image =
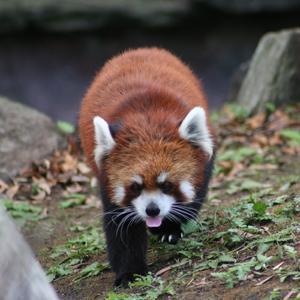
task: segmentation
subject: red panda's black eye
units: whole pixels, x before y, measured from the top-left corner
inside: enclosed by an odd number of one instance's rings
[[[166,182],[159,183],[159,188],[160,188],[162,192],[167,194],[172,192],[174,190],[174,186],[173,183],[172,183],[168,181],[164,181]]]
[[[140,194],[141,193],[143,189],[143,185],[140,184],[136,182],[133,182],[130,186],[130,191],[136,196]]]

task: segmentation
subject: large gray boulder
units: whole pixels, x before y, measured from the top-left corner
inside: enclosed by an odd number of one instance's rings
[[[247,72],[237,96],[237,100],[248,112],[252,113],[264,110],[267,102],[271,102],[277,106],[284,103],[295,102],[300,101],[300,27],[299,29],[287,30],[274,33],[268,33],[262,37],[256,49]]]
[[[0,267],[0,300],[23,300],[27,299],[34,300],[59,300],[55,292],[51,285],[49,284],[46,276],[37,260],[33,256],[32,252],[22,236],[13,222],[4,210],[0,198]]]
[[[22,168],[28,165],[33,161],[43,158],[58,148],[61,138],[54,123],[45,115],[35,110],[15,102],[0,97],[0,174],[7,174],[11,176],[15,175]]]

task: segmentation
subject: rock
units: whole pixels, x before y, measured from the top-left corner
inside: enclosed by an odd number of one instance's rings
[[[50,118],[37,111],[15,102],[0,97],[0,174],[7,174],[11,176],[15,175],[22,168],[30,164],[32,161],[41,159],[53,152],[58,146],[62,139],[57,131],[55,124],[50,119]]]
[[[248,70],[237,96],[237,100],[247,111],[251,113],[264,110],[267,102],[271,102],[277,105],[293,102],[300,101],[300,27],[299,29],[287,30],[274,33],[268,33],[262,37],[255,51]]]
[[[24,299],[39,300],[59,300],[52,286],[49,284],[46,276],[37,260],[35,259],[31,250],[13,222],[4,210],[0,199],[0,244],[2,245],[0,248],[0,280],[1,300],[20,300]]]
[[[228,95],[226,101],[227,99],[230,103],[232,100],[232,99],[236,99],[239,91],[247,73],[249,68],[250,62],[251,61],[247,61],[240,64],[240,65],[234,73],[230,81],[230,85]]]

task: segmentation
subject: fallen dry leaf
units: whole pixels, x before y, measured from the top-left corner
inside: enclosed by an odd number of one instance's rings
[[[47,217],[49,212],[47,207],[43,208],[41,215],[42,218],[46,218]]]
[[[75,183],[86,183],[90,181],[89,177],[81,175],[74,175],[71,177],[71,181]]]
[[[241,163],[235,163],[234,162],[233,167],[226,177],[226,179],[230,180],[235,177],[236,177],[237,174],[245,169],[245,165]]]
[[[87,166],[88,165],[82,162],[79,162],[77,165],[77,169],[78,169],[80,173],[85,175],[90,173],[91,171],[91,169]]]
[[[82,192],[83,188],[83,187],[76,183],[70,186],[66,186],[68,187],[66,188],[68,193],[72,193],[70,194]]]
[[[14,185],[10,187],[9,187],[6,192],[6,196],[7,195],[9,199],[13,199],[14,197],[17,193],[19,189],[19,185]]]
[[[254,164],[250,166],[250,169],[255,170],[274,170],[278,169],[278,165],[272,164]]]
[[[64,155],[64,161],[61,166],[61,169],[63,172],[74,171],[77,169],[77,162],[78,164],[77,158],[74,157],[69,154],[70,153],[65,152]]]
[[[267,129],[270,131],[275,131],[277,132],[284,128],[288,126],[292,121],[286,113],[280,110],[277,110],[269,117]]]
[[[195,286],[204,286],[208,284],[208,282],[207,282],[205,277],[203,278],[199,281],[194,281],[193,284]]]
[[[90,182],[90,186],[93,188],[99,187],[98,186],[98,181],[96,177],[92,177]]]
[[[57,178],[59,183],[61,183],[65,184],[72,181],[71,180],[71,179],[74,174],[72,171],[68,171],[70,172],[60,173]]]
[[[269,138],[269,145],[271,146],[282,145],[283,143],[283,142],[280,136],[279,132],[276,132],[274,135]]]
[[[93,195],[91,195],[86,198],[86,203],[87,205],[92,207],[99,208],[102,206],[101,201],[99,198]]]
[[[8,188],[8,186],[5,182],[0,179],[0,193],[4,193]]]
[[[252,129],[256,129],[260,127],[264,124],[266,118],[266,114],[263,112],[260,113],[256,115],[255,115],[247,120],[246,123],[247,126]]]
[[[255,134],[253,137],[252,142],[257,143],[259,146],[264,147],[268,145],[269,144],[269,140],[268,140],[267,136],[266,136],[263,134]]]
[[[219,164],[219,165],[224,171],[224,173],[228,173],[234,166],[234,162],[232,161],[221,161],[217,163]]]
[[[43,178],[33,178],[33,182],[38,186],[38,188],[46,192],[47,195],[50,195],[51,193],[51,185]]]
[[[36,201],[39,202],[43,201],[46,197],[46,192],[43,190],[39,190],[37,194],[36,195],[32,195],[31,198],[31,199]]]
[[[287,147],[282,147],[282,152],[289,155],[296,155],[296,154],[300,153],[300,147],[289,147],[285,146]]]

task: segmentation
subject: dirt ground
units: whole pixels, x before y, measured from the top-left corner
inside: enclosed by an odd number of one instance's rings
[[[68,228],[79,224],[84,225],[100,223],[101,217],[101,208],[91,208],[73,207],[64,212],[56,207],[61,198],[60,192],[51,201],[48,213],[50,217],[26,228],[25,233],[28,241],[34,250],[43,267],[46,269],[51,265],[52,260],[49,261],[49,253],[57,246],[63,243],[74,235]],[[176,295],[172,296],[164,296],[171,299],[184,299],[188,300],[199,299],[222,299],[226,300],[237,299],[262,299],[268,296],[271,291],[275,288],[281,289],[282,295],[286,295],[294,288],[299,287],[299,281],[288,281],[281,284],[275,276],[262,285],[257,286],[257,281],[251,278],[238,284],[233,288],[228,288],[222,283],[216,281],[201,284],[201,281],[209,276],[209,272],[201,271],[193,278],[196,284],[185,285],[176,287]],[[71,276],[62,278],[53,282],[55,288],[62,299],[69,300],[77,300],[105,299],[106,295],[112,288],[114,279],[114,275],[110,270],[102,272],[100,275],[77,281]],[[163,268],[174,263],[177,259],[176,255],[162,259],[157,255],[152,254],[151,259],[152,267],[149,269],[154,273]],[[296,158],[290,166],[286,165],[275,175],[283,177],[292,173],[294,169],[300,169],[300,159]],[[230,199],[222,199],[224,206],[233,205],[235,201],[239,201],[240,197],[234,197]],[[106,262],[106,254],[95,256],[91,260]],[[215,207],[208,204],[204,206],[205,213],[209,214],[211,210],[215,212]],[[292,193],[300,194],[300,184],[298,183],[293,189]],[[263,178],[272,178],[274,172],[265,172]],[[168,276],[163,278],[167,280],[169,276],[172,278],[176,277],[176,273],[166,275]],[[152,250],[150,245],[149,255],[151,255]],[[226,192],[221,190],[221,194]]]
[[[20,176],[10,182],[2,183],[2,189],[12,203],[28,202],[31,206],[22,212],[21,217],[27,219],[23,226],[23,233],[30,244],[61,298],[66,300],[119,299],[283,299],[300,299],[300,154],[298,129],[300,129],[299,108],[293,108],[286,112],[275,111],[267,115],[258,115],[247,119],[235,110],[227,110],[225,118],[219,118],[217,124],[219,135],[219,149],[214,178],[211,184],[208,200],[201,211],[198,221],[185,227],[186,235],[177,245],[164,245],[149,235],[148,263],[151,274],[146,278],[140,279],[128,289],[113,289],[114,275],[108,267],[101,220],[102,212],[95,180],[73,138],[69,138],[69,148],[56,153],[51,157],[42,162],[32,164],[31,168],[22,171]],[[18,205],[8,208],[20,218],[20,209]],[[33,206],[40,208],[37,219],[32,219]]]

